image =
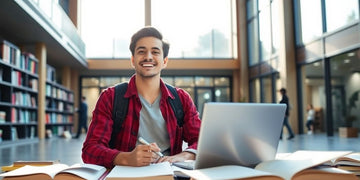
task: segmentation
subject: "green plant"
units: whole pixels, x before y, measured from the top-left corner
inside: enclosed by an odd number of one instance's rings
[[[351,114],[351,110],[354,108],[357,108],[356,102],[359,100],[359,96],[360,90],[357,91],[356,91],[349,97],[349,101],[346,109],[345,126],[348,127],[352,127],[352,123],[357,120],[357,118],[356,116]]]

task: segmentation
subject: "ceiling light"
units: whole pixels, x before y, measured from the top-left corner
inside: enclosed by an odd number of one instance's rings
[[[355,55],[355,52],[351,52],[346,55],[349,57],[351,57]]]

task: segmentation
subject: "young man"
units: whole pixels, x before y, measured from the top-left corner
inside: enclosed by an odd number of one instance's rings
[[[160,75],[162,70],[167,66],[168,58],[169,44],[163,41],[161,33],[153,27],[145,27],[134,34],[131,39],[130,49],[132,54],[131,59],[131,63],[135,70],[135,74],[130,79],[127,90],[124,97],[129,98],[128,109],[126,117],[115,140],[114,149],[109,148],[109,143],[113,129],[113,122],[112,117],[114,94],[114,87],[111,87],[102,92],[100,96],[93,112],[93,116],[86,139],[83,145],[82,154],[82,158],[85,163],[89,163],[101,165],[110,168],[116,165],[143,166],[153,163],[166,161],[173,162],[195,159],[200,125],[199,114],[189,94],[182,89],[176,88],[176,90],[182,103],[184,114],[183,127],[178,126],[176,117],[168,101],[168,97],[175,98],[161,79]],[[149,142],[154,142],[149,145],[143,145],[138,141],[138,137],[142,137]],[[182,146],[183,141],[188,142],[188,148],[183,151]],[[160,158],[155,152],[162,152],[165,156]]]

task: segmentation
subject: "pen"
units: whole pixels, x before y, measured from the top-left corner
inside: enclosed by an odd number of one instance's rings
[[[141,137],[138,138],[138,139],[140,143],[147,145],[150,145],[146,140]],[[160,152],[155,152],[158,156],[163,157],[164,155]]]

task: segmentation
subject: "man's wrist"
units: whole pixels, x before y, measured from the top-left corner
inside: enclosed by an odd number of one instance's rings
[[[183,151],[183,152],[185,159],[190,160],[195,160],[196,156],[196,153],[197,151],[193,149],[187,149]]]
[[[195,149],[187,148],[189,149],[185,149],[184,152],[194,153],[192,154],[196,155],[197,154],[197,150]]]
[[[129,163],[127,159],[128,159],[127,157],[129,153],[130,152],[119,152],[116,156],[113,162],[114,165],[129,165]]]

